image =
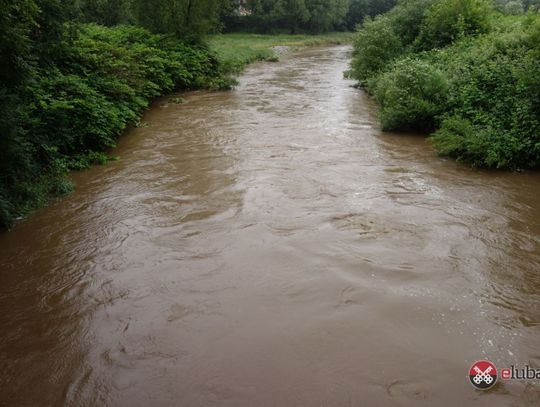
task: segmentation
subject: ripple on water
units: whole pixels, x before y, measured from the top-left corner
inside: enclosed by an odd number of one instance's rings
[[[375,103],[341,74],[348,66],[349,47],[305,49],[274,64],[257,64],[248,69],[234,92],[195,92],[182,95],[186,103],[176,105],[162,99],[143,118],[150,126],[130,130],[113,153],[122,159],[75,175],[78,191],[21,222],[8,234],[0,234],[0,352],[2,401],[8,405],[199,406],[218,404],[234,406],[315,405],[538,405],[538,391],[527,383],[502,383],[489,393],[475,394],[465,376],[473,360],[487,357],[499,366],[540,364],[539,330],[540,232],[538,174],[511,174],[477,171],[438,157],[421,135],[380,133]]]

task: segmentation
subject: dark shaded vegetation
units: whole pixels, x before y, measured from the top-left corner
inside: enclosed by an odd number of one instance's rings
[[[467,162],[474,166],[509,169],[536,168],[540,167],[540,17],[533,3],[499,2],[494,4],[486,0],[400,0],[395,8],[382,16],[366,20],[356,35],[354,53],[350,74],[375,97],[381,106],[380,119],[384,130],[417,130],[430,132],[432,142],[442,155],[448,155]],[[512,8],[516,8],[511,15],[499,12]]]
[[[233,6],[225,9],[222,18],[224,31],[272,34],[323,33],[321,32],[352,30],[368,16],[375,16],[391,9],[395,4],[395,0],[250,0],[240,1],[233,1]]]
[[[108,26],[123,24],[137,24],[158,33],[172,32],[182,36],[188,36],[219,32],[241,32],[271,34],[321,33],[331,31],[352,30],[367,17],[373,17],[389,10],[396,4],[396,0],[73,0],[76,5],[75,9],[79,20],[86,22],[93,22]]]
[[[50,198],[70,191],[72,186],[66,175],[70,169],[83,169],[92,164],[105,162],[109,158],[102,152],[115,145],[116,139],[129,123],[133,123],[151,99],[166,92],[182,89],[227,87],[231,83],[223,73],[216,55],[200,41],[180,39],[176,34],[153,34],[145,28],[133,26],[106,26],[79,23],[81,3],[56,0],[1,0],[0,35],[0,225],[9,226],[14,219],[43,204]],[[104,12],[103,16],[113,18],[112,24],[130,16]],[[98,18],[99,8],[92,8]],[[90,0],[85,7],[90,7]]]
[[[111,26],[123,24],[139,25],[150,30],[155,33],[173,33],[181,37],[195,37],[219,29],[221,12],[226,8],[232,9],[235,0],[75,0],[75,6],[74,11],[79,21],[97,23],[102,25]]]
[[[347,29],[353,31],[357,25],[363,23],[367,16],[372,18],[388,11],[396,5],[396,0],[349,0],[349,8],[345,18],[345,24]]]

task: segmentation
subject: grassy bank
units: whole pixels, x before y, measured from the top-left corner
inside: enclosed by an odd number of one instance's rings
[[[338,45],[352,42],[353,34],[348,32],[337,32],[317,35],[287,35],[283,34],[275,35],[265,35],[241,33],[221,34],[208,37],[208,41],[211,47],[217,54],[224,65],[232,72],[237,74],[241,72],[247,64],[257,61],[276,61],[279,57],[272,48],[277,46],[297,47],[331,45]]]
[[[509,169],[536,168],[540,167],[540,15],[536,12],[515,16],[505,15],[495,10],[488,0],[401,0],[396,7],[386,14],[375,19],[366,21],[356,35],[351,73],[375,98],[381,106],[380,118],[384,130],[417,130],[430,133],[432,142],[439,152],[478,167]]]

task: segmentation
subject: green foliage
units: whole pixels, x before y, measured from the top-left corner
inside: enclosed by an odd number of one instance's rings
[[[356,35],[354,56],[351,66],[353,76],[373,94],[381,105],[381,120],[384,129],[435,131],[431,141],[441,154],[452,156],[475,166],[512,169],[521,168],[536,168],[540,166],[540,15],[532,13],[519,17],[498,15],[484,0],[438,0],[424,11],[418,5],[423,1],[427,4],[431,0],[401,0],[394,9],[378,19],[380,27],[373,27],[374,22],[367,21]],[[401,41],[401,47],[389,52],[387,43],[394,44],[396,40],[378,40],[395,37]]]
[[[180,37],[193,36],[198,36],[212,31],[219,26],[219,13],[224,2],[221,0],[136,0],[135,8],[139,24],[157,33],[173,33]]]
[[[437,117],[444,111],[448,97],[448,83],[443,73],[431,64],[417,59],[405,58],[396,63],[394,67],[380,76],[376,83],[374,91],[375,97],[382,107],[380,117],[384,130],[418,130],[429,131],[435,127]]]
[[[133,0],[79,0],[78,5],[78,9],[81,15],[81,19],[85,22],[92,22],[101,24],[107,26],[112,26],[120,24],[132,24],[136,22],[135,12],[136,6],[136,2]]]
[[[247,0],[243,6],[244,12],[229,16],[226,27],[229,31],[236,30],[265,33],[266,34],[307,32],[316,33],[326,32],[338,28],[343,28],[346,15],[349,9],[349,0]]]
[[[385,14],[390,20],[390,25],[405,46],[409,46],[415,41],[418,36],[427,12],[433,4],[435,0],[399,0],[397,6]]]
[[[345,19],[345,23],[348,30],[354,31],[359,24],[363,23],[366,17],[374,18],[376,16],[384,13],[393,8],[396,4],[396,0],[349,0],[349,7]]]
[[[432,141],[437,147],[441,155],[447,155],[455,157],[461,161],[465,161],[474,166],[483,167],[508,168],[519,168],[519,164],[516,160],[523,152],[523,145],[520,139],[488,127],[474,125],[469,121],[458,116],[453,116],[448,118],[443,122],[441,127],[432,137]]]
[[[174,90],[226,86],[230,80],[221,77],[222,69],[216,56],[204,45],[187,44],[167,35],[155,35],[142,28],[126,26],[111,28],[91,24],[79,26],[74,36],[68,27],[60,42],[62,48],[60,53],[50,53],[41,61],[29,57],[25,66],[28,72],[17,75],[7,70],[0,89],[0,104],[2,117],[0,147],[0,224],[7,225],[15,218],[43,204],[49,197],[67,192],[71,184],[65,180],[69,169],[83,169],[93,164],[106,162],[107,156],[102,152],[115,145],[116,139],[129,123],[136,121],[142,108],[146,107],[151,98]],[[42,46],[40,42],[32,42],[21,29],[19,53],[21,58],[26,55],[26,47]],[[10,86],[9,77],[21,78]],[[55,55],[62,55],[62,59],[50,59]]]
[[[437,0],[429,9],[422,23],[421,30],[419,35],[416,40],[416,47],[419,49],[431,49],[445,46],[462,37],[484,33],[489,30],[490,18],[492,11],[491,3],[487,0]]]
[[[351,65],[351,74],[363,85],[367,85],[368,80],[385,69],[397,58],[406,53],[419,34],[426,12],[434,0],[400,0],[396,7],[385,14],[374,19],[366,18],[363,24],[358,27],[354,42],[353,59]]]
[[[119,118],[113,103],[107,101],[106,97],[88,85],[81,77],[74,75],[66,75],[57,70],[42,72],[39,82],[33,83],[29,90],[29,114],[31,119],[28,130],[32,135],[32,142],[36,144],[35,148],[37,155],[47,163],[59,156],[74,154],[85,148],[94,149],[103,149],[114,146],[114,135],[119,134],[125,123]]]
[[[452,84],[449,113],[440,130],[433,137],[434,145],[444,154],[451,155],[477,166],[504,168],[536,167],[540,165],[540,61],[534,24],[525,22],[508,32],[502,33],[495,33],[474,41],[469,41],[441,52],[439,58],[447,64]],[[466,121],[474,131],[455,131],[457,121]],[[537,18],[536,31],[539,22]]]
[[[353,59],[351,66],[354,77],[363,83],[369,78],[382,70],[392,61],[403,52],[403,47],[400,39],[393,30],[391,24],[391,20],[387,17],[377,17],[375,20],[367,19],[355,37]]]

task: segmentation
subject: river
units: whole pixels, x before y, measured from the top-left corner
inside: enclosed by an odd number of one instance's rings
[[[121,160],[74,175],[77,191],[18,223],[13,230],[0,234],[0,406],[371,406],[540,405],[540,382],[501,381],[487,393],[473,389],[467,375],[474,360],[487,358],[500,367],[540,367],[540,174],[478,171],[438,156],[423,136],[380,132],[375,104],[341,74],[347,69],[349,47],[309,48],[283,57],[280,62],[255,64],[248,68],[235,92],[188,92],[182,105],[159,99],[142,119],[148,126],[128,130],[113,153]]]

